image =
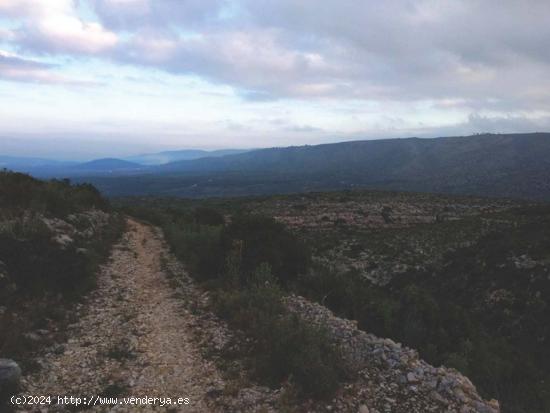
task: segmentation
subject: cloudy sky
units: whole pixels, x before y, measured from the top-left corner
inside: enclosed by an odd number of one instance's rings
[[[0,154],[85,158],[177,148],[263,147],[389,137],[457,135],[480,132],[550,131],[550,2],[546,0],[35,0],[0,0]]]

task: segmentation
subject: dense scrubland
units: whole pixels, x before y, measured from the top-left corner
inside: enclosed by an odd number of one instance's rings
[[[254,377],[264,384],[278,385],[287,380],[294,397],[305,397],[328,398],[334,393],[345,374],[337,352],[330,344],[322,329],[310,326],[287,310],[282,301],[284,291],[296,282],[298,276],[308,269],[311,257],[306,245],[279,223],[271,218],[257,215],[234,215],[227,224],[223,215],[211,208],[199,207],[188,210],[156,209],[129,207],[125,211],[160,226],[173,250],[187,265],[189,272],[211,292],[216,313],[232,326],[244,332],[251,340],[248,345],[240,349],[240,353],[226,356],[245,358]]]
[[[407,193],[353,191],[245,198],[198,200],[147,198],[127,198],[115,200],[113,208],[90,184],[73,185],[68,181],[39,181],[22,174],[3,171],[0,175],[0,320],[2,355],[25,361],[24,370],[32,370],[32,357],[21,357],[49,341],[63,338],[63,325],[71,321],[71,309],[83,294],[93,288],[97,269],[123,228],[122,212],[161,226],[169,245],[199,284],[210,292],[215,313],[246,338],[243,346],[227,348],[224,357],[243,359],[252,377],[261,383],[278,388],[283,385],[289,398],[329,398],[351,374],[343,368],[342,355],[329,342],[326,330],[307,323],[289,311],[284,304],[285,295],[295,292],[325,305],[341,316],[355,320],[361,329],[414,347],[430,364],[454,367],[473,380],[484,397],[499,399],[504,412],[547,412],[550,408],[550,352],[548,343],[550,312],[550,206],[508,200]]]
[[[2,356],[30,362],[32,358],[22,357],[53,338],[54,334],[63,334],[60,326],[69,321],[71,308],[83,294],[93,288],[97,269],[108,253],[112,243],[123,230],[123,219],[113,212],[109,204],[92,185],[72,185],[66,180],[39,181],[25,174],[2,171],[0,175],[0,332],[0,352]],[[31,369],[32,365],[22,365],[26,369]]]
[[[550,355],[548,343],[550,276],[550,207],[544,204],[526,204],[512,201],[446,197],[433,195],[374,192],[343,192],[255,198],[200,200],[137,198],[118,201],[126,211],[161,226],[174,250],[187,264],[191,273],[214,293],[218,314],[253,338],[249,356],[257,377],[272,384],[290,376],[299,394],[329,394],[346,373],[339,368],[338,354],[326,346],[323,331],[313,329],[288,315],[280,304],[283,293],[296,292],[322,303],[340,315],[356,320],[361,329],[402,342],[420,351],[420,355],[432,364],[454,367],[472,379],[484,396],[498,398],[505,412],[544,412],[550,410]]]

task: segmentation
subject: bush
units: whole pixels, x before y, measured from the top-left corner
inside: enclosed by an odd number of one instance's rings
[[[122,232],[124,221],[118,214],[111,214],[109,223],[102,227],[96,227],[92,239],[74,237],[74,242],[63,246],[52,239],[53,232],[46,224],[44,218],[64,218],[67,214],[93,208],[108,209],[108,204],[91,185],[72,185],[67,181],[39,181],[27,175],[0,171],[0,289],[0,306],[5,306],[4,315],[0,314],[0,354],[28,361],[27,354],[34,351],[39,344],[25,339],[24,334],[30,330],[49,327],[51,323],[60,323],[68,318],[72,303],[95,284],[95,274],[100,263],[107,255],[112,244]],[[88,219],[83,218],[77,223],[80,230],[86,230],[94,224]]]
[[[77,253],[74,248],[61,249],[56,243],[47,239],[19,240],[4,236],[0,236],[0,260],[4,262],[11,278],[20,293],[26,295],[39,295],[47,291],[58,292],[68,294],[77,294],[91,285],[91,277],[84,254]]]
[[[203,281],[215,279],[219,276],[222,266],[222,253],[220,243],[220,233],[221,229],[217,227],[174,221],[162,225],[165,235],[175,254],[179,257],[186,263],[189,270],[198,280]]]
[[[296,279],[298,275],[307,271],[311,261],[311,255],[307,247],[280,223],[271,218],[257,215],[240,215],[233,218],[232,222],[222,231],[222,247],[225,255],[224,260],[233,249],[236,241],[240,242],[242,246],[241,252],[240,269],[243,284],[246,284],[247,280],[262,263],[269,264],[275,277],[285,286]]]
[[[260,274],[256,273],[249,285],[245,289],[221,290],[217,292],[215,301],[218,314],[228,320],[230,324],[242,330],[253,339],[252,359],[252,367],[259,379],[273,385],[277,385],[286,380],[291,382],[300,395],[321,398],[328,398],[334,393],[343,374],[340,359],[334,348],[329,343],[325,331],[307,324],[296,316],[287,312],[281,301],[282,294],[273,277],[268,276],[264,268]]]
[[[224,226],[225,222],[224,216],[217,211],[211,208],[205,207],[199,207],[195,209],[193,214],[195,223],[200,225],[217,226]]]
[[[70,213],[92,208],[96,208],[105,210],[109,208],[108,202],[104,199],[96,188],[89,184],[71,185],[70,180],[62,180],[40,181],[26,174],[2,170],[0,174],[0,208],[19,209],[26,209],[42,213],[63,217]]]

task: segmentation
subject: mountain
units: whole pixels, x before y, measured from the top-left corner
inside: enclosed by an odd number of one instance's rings
[[[157,195],[195,197],[252,195],[342,189],[365,188],[463,194],[548,200],[550,196],[550,133],[545,133],[498,135],[494,134],[426,139],[412,138],[346,142],[311,146],[263,149],[239,154],[174,162],[149,168],[146,175],[122,178],[117,177],[90,180],[109,195]]]
[[[232,156],[226,156],[219,159],[209,158],[190,161],[173,162],[159,167],[158,172],[259,171],[279,173],[335,173],[348,176],[359,172],[368,175],[369,180],[419,179],[431,179],[435,173],[445,171],[445,175],[464,175],[466,167],[475,174],[485,171],[510,170],[524,166],[531,168],[550,165],[549,161],[545,155],[550,151],[550,134],[481,135],[427,139],[414,138],[356,141],[309,146],[263,149]]]
[[[23,170],[35,168],[48,167],[56,167],[67,166],[76,164],[76,162],[62,161],[48,159],[27,157],[3,156],[0,155],[0,169]]]
[[[73,171],[88,172],[93,172],[110,173],[127,171],[144,170],[143,166],[137,163],[132,162],[115,158],[102,158],[79,164],[72,167]]]
[[[0,169],[6,169],[19,172],[28,173],[40,177],[55,177],[59,178],[86,175],[120,174],[139,171],[144,171],[145,167],[137,163],[127,161],[115,158],[106,158],[98,159],[86,162],[73,162],[52,160],[48,159],[5,156],[0,156]]]
[[[122,176],[145,172],[147,168],[139,164],[115,158],[104,158],[81,163],[73,162],[64,162],[50,161],[40,162],[41,160],[34,161],[33,158],[22,158],[16,162],[7,162],[4,168],[19,172],[28,173],[36,177],[43,178],[72,178],[84,176],[88,177],[109,175]]]
[[[244,153],[248,150],[227,149],[222,150],[209,151],[201,150],[187,150],[167,151],[156,153],[139,155],[126,158],[126,160],[144,165],[159,165],[184,160],[191,160],[208,157],[219,157],[223,156]]]

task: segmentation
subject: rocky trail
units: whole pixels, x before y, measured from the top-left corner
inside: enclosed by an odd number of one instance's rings
[[[78,322],[70,326],[69,340],[64,344],[58,344],[40,359],[41,368],[39,372],[24,379],[22,394],[41,395],[64,395],[90,398],[94,396],[119,396],[188,398],[190,404],[177,407],[157,406],[140,407],[119,405],[93,407],[92,411],[166,411],[207,412],[218,410],[209,400],[208,393],[221,386],[222,380],[214,364],[203,357],[196,334],[201,322],[185,308],[185,303],[170,284],[162,261],[167,249],[160,233],[150,226],[129,219],[127,232],[114,248],[109,262],[104,267],[98,279],[98,287],[79,308]],[[42,410],[55,411],[63,410],[59,405]]]

